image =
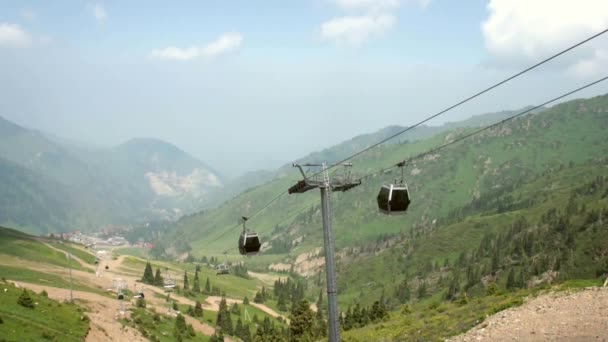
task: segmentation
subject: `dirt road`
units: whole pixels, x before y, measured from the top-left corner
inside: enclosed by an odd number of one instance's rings
[[[589,288],[579,292],[570,293],[566,292],[546,294],[530,300],[519,307],[509,309],[498,313],[488,318],[482,323],[464,334],[448,339],[452,342],[482,341],[608,341],[608,288]]]
[[[103,341],[147,341],[136,330],[128,327],[123,327],[118,320],[120,316],[118,304],[116,300],[93,293],[80,291],[73,291],[74,300],[78,304],[85,307],[90,311],[87,314],[91,321],[89,334],[87,336],[86,341],[92,342]],[[69,291],[65,289],[21,282],[14,282],[19,286],[24,287],[36,292],[40,292],[44,289],[48,294],[49,298],[61,301],[69,299]]]

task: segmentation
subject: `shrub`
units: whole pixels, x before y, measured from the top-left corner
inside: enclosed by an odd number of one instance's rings
[[[30,308],[34,308],[35,306],[33,301],[26,289],[23,289],[23,291],[19,297],[17,301],[18,304],[24,307]]]
[[[138,298],[136,301],[136,307],[141,308],[146,308],[146,303],[145,299],[141,298]]]

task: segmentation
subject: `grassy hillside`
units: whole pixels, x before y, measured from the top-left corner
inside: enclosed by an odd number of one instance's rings
[[[82,309],[73,304],[57,302],[49,299],[45,296],[28,291],[30,297],[35,304],[32,309],[18,304],[18,298],[23,294],[23,289],[17,288],[10,284],[2,283],[3,292],[0,296],[0,340],[17,342],[28,341],[54,340],[59,341],[82,341],[88,332],[89,326],[89,321]]]
[[[489,131],[407,166],[406,179],[411,188],[413,203],[406,217],[386,217],[376,211],[375,197],[380,185],[397,177],[396,173],[372,177],[359,186],[344,194],[336,194],[332,197],[333,225],[338,248],[366,243],[384,235],[406,232],[413,227],[428,225],[436,219],[445,218],[453,211],[494,190],[507,191],[521,183],[531,181],[546,171],[572,164],[577,165],[608,154],[607,120],[608,96],[602,96],[591,99],[571,101],[537,114],[526,116]],[[216,209],[185,217],[178,222],[167,240],[191,244],[193,254],[198,256],[226,250],[234,254],[240,228],[233,228],[239,217],[253,212],[293,184],[300,177],[294,169],[289,174],[245,192]],[[315,190],[303,195],[285,195],[250,222],[250,227],[261,233],[265,241],[283,242],[287,239],[291,242],[301,237],[300,243],[288,252],[293,256],[321,245],[321,220],[319,206],[319,195]],[[457,128],[420,141],[382,146],[353,160],[355,173],[366,174],[469,133],[472,128]]]
[[[59,248],[75,252],[74,248],[67,245],[62,245],[51,239],[39,238],[29,235],[20,232],[12,229],[0,227],[0,255],[11,256],[22,260],[43,263],[67,268],[70,264],[72,268],[76,269],[87,270],[74,260],[68,261],[65,254],[50,247],[46,244],[61,246]],[[85,260],[92,264],[95,261],[91,254],[78,250],[77,256],[85,257]]]

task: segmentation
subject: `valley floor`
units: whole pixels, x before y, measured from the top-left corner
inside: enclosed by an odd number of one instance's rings
[[[466,333],[448,340],[451,342],[486,341],[608,341],[608,288],[592,287],[575,293],[559,292],[542,295],[531,300],[520,306],[497,313]]]

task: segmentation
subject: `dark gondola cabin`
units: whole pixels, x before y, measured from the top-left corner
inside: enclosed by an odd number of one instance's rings
[[[229,271],[229,267],[225,264],[221,264],[216,267],[216,275],[225,275],[230,273]]]
[[[119,293],[117,297],[119,301],[120,300],[123,300],[124,299],[124,295],[121,293]]]
[[[383,185],[378,194],[377,201],[380,212],[391,215],[405,214],[411,202],[407,185],[403,184],[390,184],[386,185]]]
[[[238,242],[239,246],[239,250],[240,254],[245,255],[254,255],[258,253],[261,247],[260,240],[257,233],[249,232],[244,231],[241,235]]]

